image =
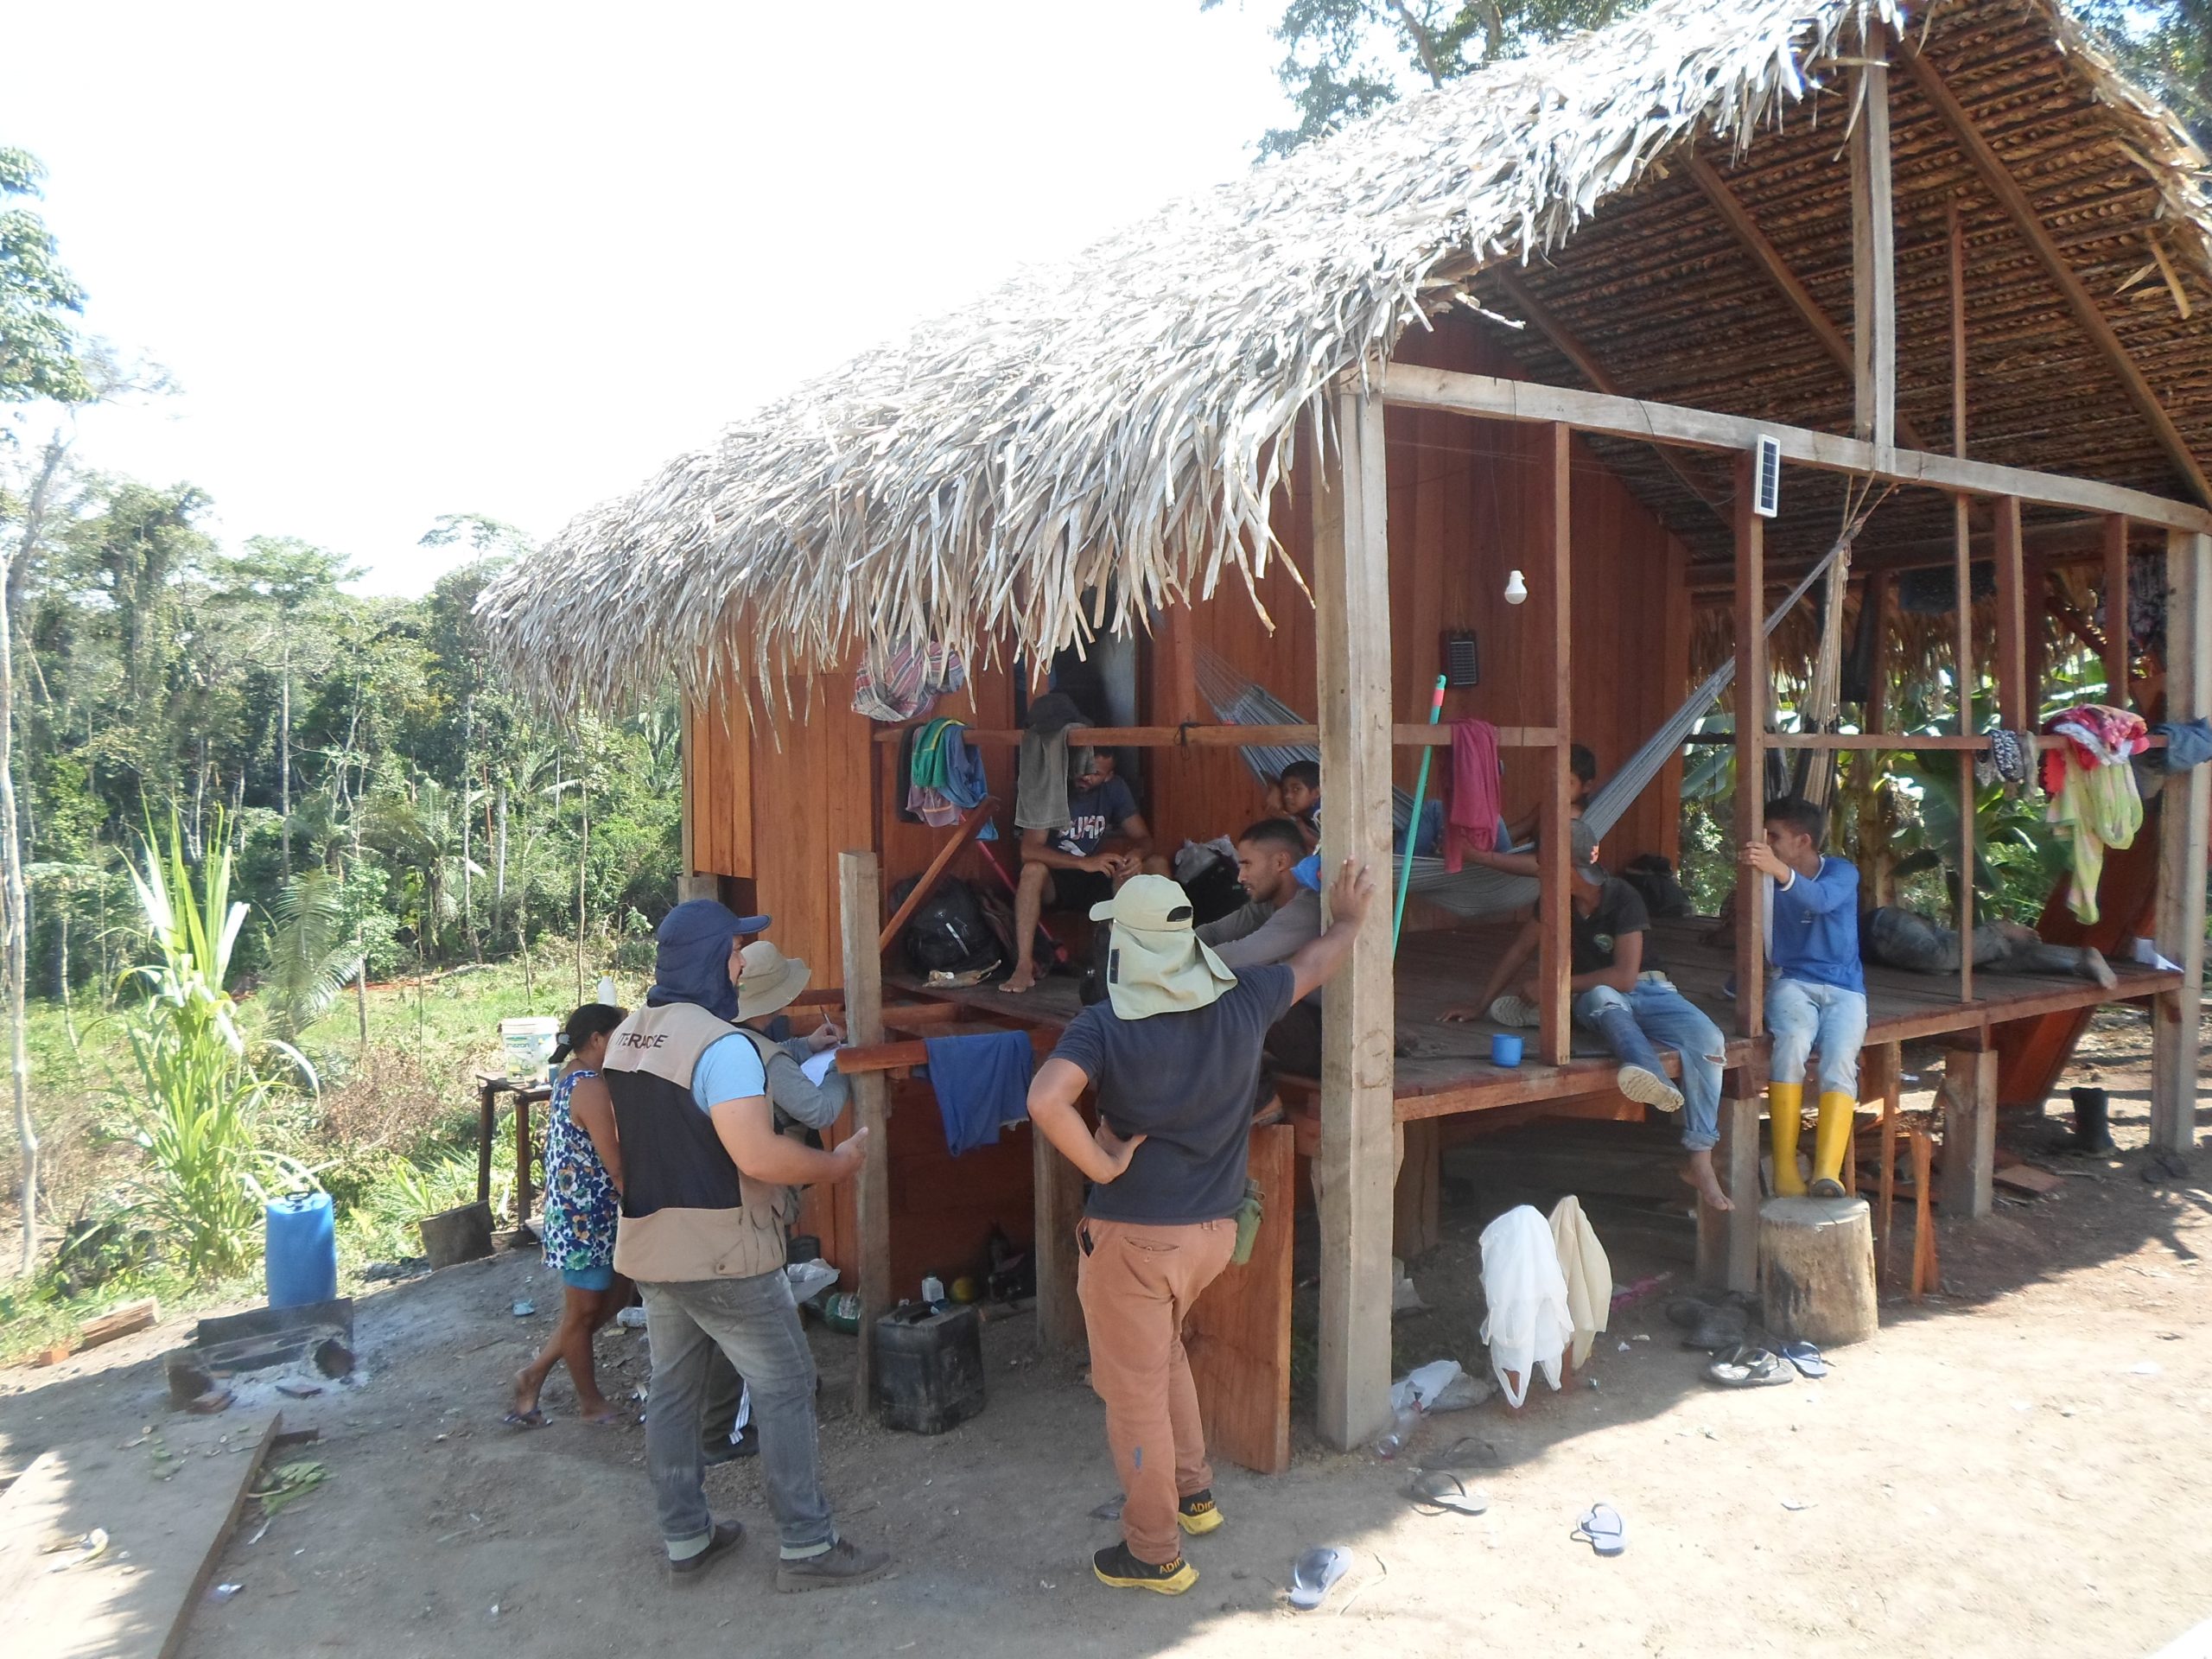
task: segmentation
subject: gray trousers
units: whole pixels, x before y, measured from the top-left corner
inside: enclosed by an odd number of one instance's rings
[[[1871,911],[1865,919],[1873,957],[1883,964],[1914,971],[1934,973],[1956,973],[1961,962],[1958,932],[1917,913],[1891,906]],[[1974,930],[1974,966],[1992,970],[2089,977],[2079,947],[2053,945],[2040,939],[2032,931],[2009,922],[1984,922]]]
[[[830,1510],[821,1481],[815,1406],[817,1373],[786,1277],[780,1270],[745,1278],[639,1285],[647,1314],[652,1368],[649,1393],[646,1449],[661,1533],[673,1559],[693,1554],[711,1536],[712,1522],[703,1489],[702,1414],[710,1386],[711,1360],[718,1349],[750,1384],[763,1482],[787,1559],[817,1554],[837,1540]]]

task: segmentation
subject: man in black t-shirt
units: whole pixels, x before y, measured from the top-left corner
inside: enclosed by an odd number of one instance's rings
[[[1069,782],[1069,824],[1053,831],[1039,827],[1026,830],[1021,847],[1022,869],[1015,896],[1017,959],[1014,972],[1001,988],[1015,995],[1031,989],[1038,977],[1033,954],[1039,921],[1046,906],[1085,909],[1109,899],[1121,884],[1143,868],[1152,836],[1128,783],[1116,776],[1115,757],[1109,750],[1078,750],[1077,771]],[[1122,851],[1103,852],[1103,843],[1116,836],[1127,843]]]
[[[1575,1020],[1601,1035],[1618,1062],[1616,1086],[1630,1099],[1671,1113],[1687,1106],[1681,1142],[1688,1155],[1687,1178],[1707,1205],[1723,1212],[1734,1207],[1713,1165],[1726,1041],[1714,1022],[1678,992],[1645,947],[1650,922],[1643,901],[1632,887],[1598,868],[1595,833],[1579,818],[1573,824],[1570,985]],[[1446,1009],[1439,1019],[1450,1024],[1489,1018],[1501,1024],[1535,1026],[1539,990],[1532,971],[1517,995],[1504,994],[1538,950],[1541,925],[1534,919],[1524,925],[1473,1006]],[[1665,1077],[1654,1044],[1675,1048],[1681,1060],[1682,1087],[1677,1090]]]
[[[1096,1553],[1093,1572],[1105,1585],[1179,1594],[1198,1576],[1183,1559],[1178,1533],[1208,1533],[1224,1522],[1212,1497],[1197,1397],[1180,1333],[1192,1304],[1230,1262],[1245,1186],[1252,1101],[1267,1031],[1294,1002],[1327,982],[1345,962],[1374,891],[1371,875],[1347,861],[1329,894],[1332,925],[1285,962],[1234,974],[1192,931],[1192,908],[1181,887],[1163,875],[1136,874],[1090,914],[1115,926],[1105,1001],[1084,1009],[1034,1077],[1027,1100],[1038,1131],[1094,1182],[1081,1227],[1078,1288],[1090,1342],[1092,1383],[1106,1407],[1107,1432],[1125,1496],[1122,1543]],[[1096,1090],[1100,1124],[1088,1129],[1076,1105],[1087,1086]]]

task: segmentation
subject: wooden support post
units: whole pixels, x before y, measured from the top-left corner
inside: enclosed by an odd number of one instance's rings
[[[497,1079],[479,1077],[479,1124],[477,1202],[488,1202],[491,1192],[491,1175],[496,1127]]]
[[[2030,729],[2035,725],[2035,708],[2029,693],[2027,596],[2029,588],[2024,564],[2020,504],[2017,498],[2004,497],[1995,503],[1994,561],[1998,614],[1998,639],[1995,672],[2000,727],[2012,732]]]
[[[1045,1352],[1074,1357],[1085,1352],[1087,1332],[1077,1294],[1079,1249],[1077,1236],[1085,1193],[1083,1174],[1043,1136],[1032,1131],[1033,1188],[1039,1341]]]
[[[1390,1249],[1393,1218],[1395,994],[1388,901],[1370,906],[1346,968],[1325,998],[1320,1149],[1316,1163],[1322,1236],[1317,1415],[1321,1437],[1339,1449],[1366,1442],[1390,1420]],[[1391,867],[1390,625],[1383,405],[1346,391],[1337,397],[1338,464],[1315,467],[1314,572],[1320,761],[1332,804],[1324,821],[1324,871],[1332,872],[1348,858],[1364,863],[1382,890]]]
[[[530,1091],[523,1087],[514,1090],[516,1158],[516,1226],[521,1229],[528,1221],[532,1209],[533,1195],[531,1168],[532,1150],[532,1139],[530,1122]]]
[[[1891,1283],[1891,1243],[1893,1224],[1895,1168],[1897,1149],[1897,1135],[1901,1091],[1901,1043],[1883,1043],[1875,1051],[1882,1086],[1879,1141],[1881,1160],[1878,1174],[1878,1225],[1879,1277],[1884,1283]]]
[[[1915,1237],[1910,1288],[1910,1300],[1917,1304],[1927,1288],[1941,1289],[1939,1254],[1931,1206],[1932,1146],[1930,1136],[1918,1127],[1908,1128],[1914,1175],[1915,1201]]]
[[[1408,1263],[1434,1249],[1440,1241],[1440,1119],[1416,1120],[1403,1126],[1405,1154],[1395,1185],[1394,1216],[1394,1253]]]
[[[1746,1293],[1757,1288],[1761,1102],[1758,1086],[1742,1080],[1753,1074],[1732,1070],[1726,1074],[1732,1084],[1719,1103],[1719,1142],[1713,1154],[1716,1173],[1736,1207],[1726,1212],[1715,1211],[1700,1201],[1697,1209],[1696,1274],[1699,1284]]]
[[[1942,1089],[1943,1122],[1942,1202],[1946,1216],[1953,1220],[1983,1219],[1993,1211],[1997,1090],[1997,1054],[1993,1049],[1951,1049],[1946,1050]]]
[[[2195,1148],[2207,893],[2207,832],[2212,816],[2212,769],[2200,766],[2168,777],[2159,797],[2159,862],[2156,921],[2156,947],[2183,969],[2183,986],[2154,1000],[2152,1012],[2152,1145],[2183,1155]],[[2165,718],[2171,722],[2212,715],[2212,537],[2172,533],[2168,538],[2165,645]]]
[[[2132,644],[2129,620],[2129,520],[2116,513],[2105,518],[2102,555],[2105,616],[2103,658],[2107,683],[2105,700],[2108,705],[2123,709],[2130,707]]]
[[[1897,334],[1894,240],[1887,65],[1874,60],[1881,44],[1878,39],[1866,41],[1866,61],[1859,71],[1860,97],[1850,141],[1853,213],[1854,434],[1884,449],[1896,445]]]
[[[855,1131],[865,1131],[868,1137],[855,1187],[861,1308],[855,1408],[864,1414],[873,1410],[874,1375],[873,1342],[875,1320],[889,1310],[892,1303],[887,1141],[887,1079],[880,1072],[851,1077]],[[883,1041],[880,952],[877,942],[880,920],[881,893],[878,856],[872,849],[841,853],[839,872],[842,964],[849,1041],[858,1046]]]
[[[1545,634],[1535,660],[1548,685],[1552,723],[1558,734],[1558,750],[1549,765],[1541,803],[1541,932],[1539,953],[1540,1048],[1546,1064],[1563,1065],[1570,1056],[1572,1036],[1571,951],[1572,882],[1568,756],[1571,741],[1570,613],[1570,468],[1572,433],[1565,425],[1554,425],[1546,434],[1546,483],[1536,514],[1533,568],[1542,573]]]
[[[1764,520],[1754,512],[1756,457],[1747,450],[1737,455],[1734,477],[1735,607],[1736,677],[1734,683],[1736,783],[1731,854],[1740,872],[1742,849],[1764,836],[1764,738],[1770,684],[1764,613]],[[1735,965],[1738,1034],[1754,1039],[1763,1033],[1764,951],[1760,881],[1747,873],[1738,875],[1735,915]]]
[[[1974,731],[1971,554],[1971,531],[1968,498],[1961,494],[1954,497],[1956,623],[1955,666],[1959,735],[1968,736]],[[1975,785],[1973,754],[1962,750],[1957,756],[1959,811],[1960,861],[1954,921],[1961,941],[1959,998],[1963,1003],[1974,998],[1973,931],[1974,926],[1974,812]]]

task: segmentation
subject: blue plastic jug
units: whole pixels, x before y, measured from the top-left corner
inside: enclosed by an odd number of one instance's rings
[[[280,1308],[334,1300],[338,1292],[334,1206],[328,1192],[317,1191],[272,1199],[265,1207],[266,1249],[265,1268],[269,1306]]]

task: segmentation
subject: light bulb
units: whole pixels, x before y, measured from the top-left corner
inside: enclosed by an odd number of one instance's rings
[[[1529,591],[1521,570],[1516,569],[1510,571],[1504,592],[1504,597],[1508,603],[1517,606],[1526,601]]]

